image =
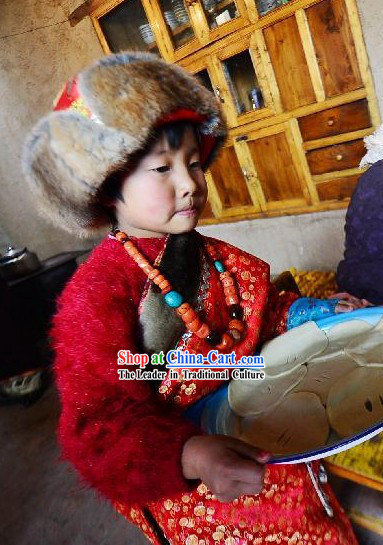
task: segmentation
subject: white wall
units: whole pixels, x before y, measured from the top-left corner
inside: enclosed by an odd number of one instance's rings
[[[373,77],[381,114],[383,117],[383,31],[382,27],[383,11],[383,0],[357,0],[365,41],[372,71]]]
[[[205,226],[198,229],[203,234],[224,240],[245,250],[252,254],[256,255],[270,264],[272,273],[279,273],[293,266],[303,270],[311,269],[320,270],[335,270],[343,251],[345,210],[337,210],[328,212],[245,221],[222,225]]]
[[[22,147],[26,134],[39,118],[51,110],[53,100],[68,78],[103,54],[89,17],[73,28],[68,22],[60,23],[67,20],[71,8],[69,0],[0,0],[0,132],[1,136],[0,155],[0,223],[5,234],[2,238],[9,239],[16,245],[27,245],[30,250],[36,251],[41,259],[55,253],[83,247],[88,247],[90,243],[82,242],[49,224],[37,216],[36,210],[29,197],[27,187],[24,181],[20,163]]]

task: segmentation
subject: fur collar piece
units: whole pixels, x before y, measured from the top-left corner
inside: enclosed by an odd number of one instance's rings
[[[383,159],[383,125],[381,125],[372,135],[367,137],[364,139],[365,145],[368,150],[366,154],[362,159],[360,164],[360,168],[372,165],[377,162]]]
[[[174,289],[183,295],[184,299],[190,301],[195,301],[200,279],[200,240],[197,232],[193,231],[189,233],[170,236],[160,263],[159,269],[171,283]],[[151,353],[171,350],[185,331],[184,323],[174,310],[166,304],[160,291],[156,285],[151,284],[143,304],[140,316],[140,322],[142,329],[142,341],[146,352]]]

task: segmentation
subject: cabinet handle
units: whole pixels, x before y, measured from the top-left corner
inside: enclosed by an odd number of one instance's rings
[[[336,160],[339,161],[340,161],[345,157],[341,154],[337,154],[336,156]]]
[[[335,124],[335,120],[334,119],[330,119],[327,121],[327,125],[330,127],[331,127]]]
[[[249,173],[246,169],[242,169],[243,176],[244,176],[247,181],[248,181],[255,176],[250,172]]]
[[[221,91],[219,87],[216,87],[214,91],[215,91],[216,98],[222,103],[224,103],[224,99],[222,95],[221,96]]]

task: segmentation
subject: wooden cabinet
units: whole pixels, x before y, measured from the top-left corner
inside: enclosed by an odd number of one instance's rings
[[[363,140],[381,123],[355,0],[94,0],[86,3],[105,52],[133,49],[153,51],[170,62],[176,62],[198,77],[222,104],[229,125],[229,139],[207,176],[210,201],[200,222],[205,223],[333,209],[346,206],[361,173],[358,166],[364,152]]]
[[[356,45],[351,30],[345,0],[325,0],[308,8],[306,12],[309,27],[318,63],[325,94],[327,98],[358,89],[363,87],[363,83],[356,53]]]
[[[324,138],[364,129],[368,129],[371,125],[371,120],[369,112],[368,103],[366,99],[336,107],[327,109],[304,117],[299,118],[299,125],[303,140],[308,141]]]
[[[291,16],[266,28],[263,33],[274,71],[281,96],[282,105],[284,110],[292,110],[310,104],[315,103],[316,99],[313,84],[310,77],[310,73],[308,64],[299,32],[298,23],[295,16]]]
[[[363,140],[355,140],[355,141],[329,146],[310,151],[307,154],[307,158],[310,170],[312,174],[320,174],[354,168],[358,166],[365,152]]]

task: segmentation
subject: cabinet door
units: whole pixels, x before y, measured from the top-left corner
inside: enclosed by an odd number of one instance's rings
[[[219,93],[216,92],[217,82],[214,67],[211,61],[211,56],[204,56],[199,59],[195,61],[190,65],[185,67],[185,69],[197,77],[202,84],[210,91],[215,94],[219,101]]]
[[[360,72],[353,38],[347,11],[344,0],[325,0],[307,9],[306,13],[324,87],[326,97],[328,98],[361,88],[363,84]]]
[[[330,177],[326,180],[318,182],[316,185],[320,201],[340,201],[351,198],[353,192],[362,173],[346,176]]]
[[[239,138],[245,138],[249,159],[251,165],[247,176],[254,179],[253,183],[256,185],[261,207],[264,211],[284,210],[306,206],[312,202],[310,191],[311,180],[304,159],[293,134],[292,122],[264,129],[254,130]]]
[[[103,3],[97,10],[92,13],[92,20],[97,33],[105,53],[118,52],[125,50],[135,50],[148,51],[163,55],[166,51],[158,40],[153,28],[149,23],[148,16],[141,1],[139,0],[125,0]]]
[[[209,191],[209,198],[214,214],[218,218],[224,218],[239,215],[253,214],[260,211],[257,195],[253,188],[247,184],[246,173],[240,161],[240,158],[233,143],[229,143],[221,150],[206,175]]]
[[[299,125],[302,136],[304,142],[322,139],[334,136],[370,128],[372,123],[367,100],[363,99],[358,101],[338,106],[304,116],[299,119]]]
[[[167,51],[166,59],[173,62],[194,52],[203,46],[199,41],[192,24],[189,10],[185,0],[158,0],[154,3],[149,0],[141,0],[147,5],[147,9],[151,11],[150,18],[157,29],[161,43],[163,43]]]
[[[223,37],[250,24],[250,21],[244,0],[186,0],[190,7],[190,12],[194,27],[200,41],[204,46]]]
[[[316,97],[310,74],[309,66],[307,61],[298,26],[295,16],[291,16],[286,19],[274,24],[263,31],[264,37],[274,70],[280,94],[283,107],[286,110],[292,110],[316,102]]]
[[[314,175],[318,175],[331,172],[357,168],[362,158],[366,152],[363,140],[357,140],[343,143],[312,150],[307,152],[307,159],[311,173]]]
[[[295,0],[254,0],[256,5],[257,13],[260,18],[280,7],[294,1]]]
[[[249,35],[238,41],[228,44],[211,57],[211,65],[214,71],[213,77],[216,84],[214,89],[217,96],[223,103],[229,126],[234,127],[273,115],[275,111],[273,99],[262,60],[258,52],[253,36]]]

